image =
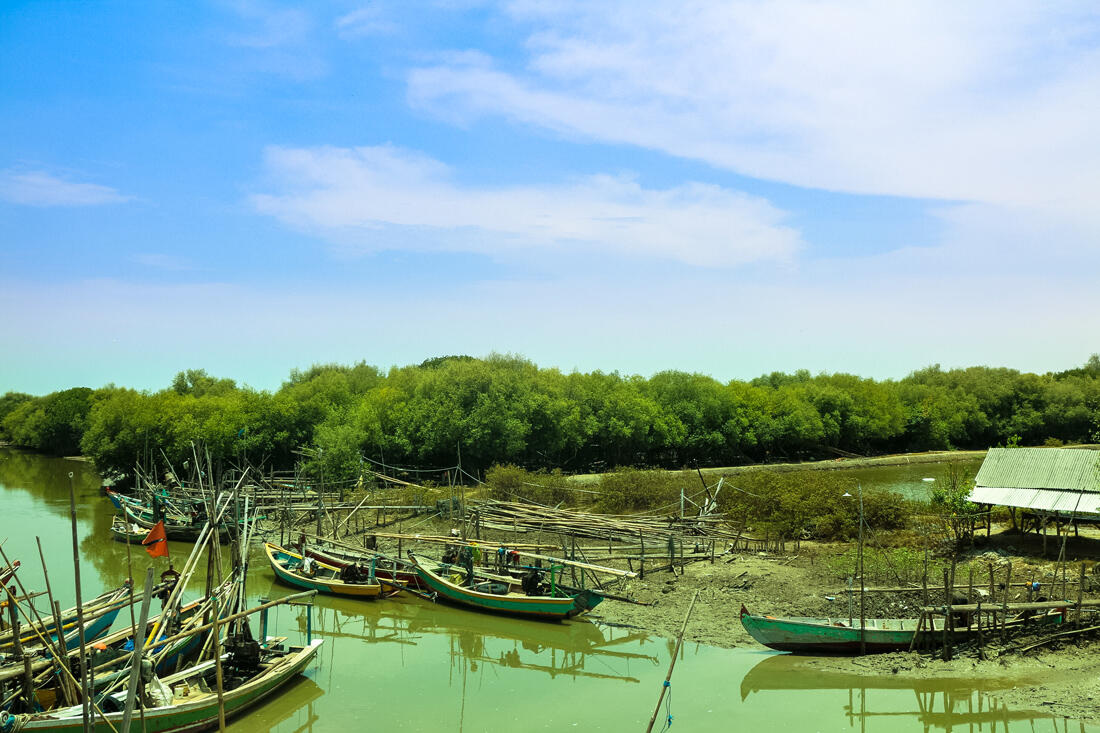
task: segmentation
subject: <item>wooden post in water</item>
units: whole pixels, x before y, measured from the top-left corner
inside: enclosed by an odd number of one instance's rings
[[[1007,633],[1007,627],[1009,592],[1010,592],[1013,566],[1010,561],[1008,568],[1003,599],[1003,603],[1001,623],[1001,640],[1004,641]]]
[[[640,562],[639,569],[639,577],[644,579],[645,571],[645,554],[644,533],[639,529],[640,547],[640,554],[639,558]]]
[[[82,715],[83,727],[86,733],[92,733],[92,722],[90,712],[90,696],[88,688],[86,646],[81,586],[79,547],[77,532],[77,521],[75,499],[75,485],[72,471],[68,475],[70,486],[70,511],[73,554],[76,604],[77,608],[80,660]]]

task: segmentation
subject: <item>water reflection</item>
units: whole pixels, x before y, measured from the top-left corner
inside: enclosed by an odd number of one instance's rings
[[[477,613],[416,600],[369,603],[327,597],[319,600],[312,610],[312,630],[315,635],[338,641],[342,651],[353,640],[372,645],[430,646],[445,649],[452,669],[467,667],[474,673],[483,665],[543,673],[552,678],[562,676],[638,683],[640,677],[616,669],[610,660],[628,660],[657,668],[662,655],[635,651],[650,638],[642,632],[600,627],[585,620],[573,620],[561,623],[545,623]],[[308,622],[306,610],[298,608],[289,624],[304,636]],[[273,582],[266,597],[278,598],[293,591]],[[370,651],[357,648],[347,653],[360,656]],[[338,645],[333,643],[330,653],[334,655],[344,652],[333,651]],[[289,626],[284,616],[283,627]]]
[[[812,658],[779,654],[766,656],[743,676],[740,687],[742,701],[746,701],[757,692],[765,695],[764,704],[769,704],[768,693],[780,693],[779,697],[788,697],[792,692],[833,691],[847,694],[828,696],[831,703],[838,706],[851,727],[861,730],[900,730],[891,720],[917,720],[925,731],[951,731],[961,728],[974,733],[1033,730],[1036,722],[1042,722],[1044,730],[1052,722],[1056,732],[1086,730],[1085,724],[1039,711],[1011,710],[988,693],[1031,682],[1020,678],[1010,680],[963,678],[915,679],[869,671],[865,674],[818,667]]]
[[[227,725],[227,730],[239,733],[266,731],[277,729],[294,733],[322,733],[326,728],[319,724],[320,718],[317,702],[325,692],[314,680],[307,677],[300,677],[297,681],[281,690],[277,705],[262,705],[251,713]]]

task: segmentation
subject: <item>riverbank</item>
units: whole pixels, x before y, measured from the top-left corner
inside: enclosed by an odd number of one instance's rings
[[[679,632],[695,591],[699,594],[684,640],[721,647],[763,649],[742,628],[738,612],[743,603],[751,612],[779,616],[811,616],[836,618],[847,622],[849,610],[843,581],[830,569],[828,559],[850,551],[849,543],[820,544],[804,543],[797,554],[781,555],[752,554],[719,556],[712,565],[708,560],[685,566],[683,575],[666,572],[654,573],[628,581],[624,593],[648,605],[603,602],[590,616],[594,622],[633,626],[673,639]],[[990,645],[986,650],[987,659],[981,661],[973,650],[960,649],[953,660],[945,662],[930,653],[913,652],[855,657],[802,657],[789,664],[815,671],[865,677],[870,687],[882,676],[918,681],[963,678],[989,681],[990,693],[1015,709],[1036,709],[1100,724],[1100,707],[1093,700],[1100,686],[1100,641],[1065,642],[1021,654],[1006,646]],[[1023,535],[1004,532],[993,536],[985,551],[998,557],[1001,571],[1011,562],[1017,579],[1053,576],[1053,563],[1038,561],[1033,554],[1013,554],[1004,548],[1020,546],[1031,549]],[[901,594],[867,594],[867,617],[915,618],[920,596],[919,589],[905,597]],[[1098,557],[1100,536],[1091,530],[1067,548],[1068,557]],[[854,599],[854,614],[858,623],[858,598]],[[1084,597],[1098,597],[1096,592],[1087,592]]]
[[[699,468],[705,476],[730,476],[763,471],[782,473],[801,471],[825,471],[907,465],[934,464],[941,464],[959,461],[980,461],[986,456],[987,450],[954,450],[950,451],[932,451],[917,453],[893,454],[873,457],[847,456],[828,460],[785,463],[764,463],[739,466]],[[589,484],[598,482],[603,474],[575,474],[570,476],[570,480],[580,484]]]

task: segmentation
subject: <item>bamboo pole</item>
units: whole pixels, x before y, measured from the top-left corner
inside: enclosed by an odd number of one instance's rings
[[[90,698],[87,674],[86,640],[82,599],[81,594],[81,585],[79,549],[77,530],[77,520],[75,498],[75,485],[72,472],[69,472],[70,498],[70,512],[73,554],[76,605],[77,613],[80,655],[81,692],[82,704],[82,720],[85,733],[92,733],[92,723],[89,706]]]
[[[293,594],[279,599],[266,602],[260,605],[244,611],[238,612],[221,619],[219,623],[223,625],[274,606],[289,603],[304,598],[313,596],[317,594],[316,589]],[[158,640],[156,644],[170,644],[176,641],[213,628],[215,622],[210,622],[191,630],[179,633],[164,639]]]
[[[40,560],[43,568],[44,579],[47,595],[51,610],[59,608],[59,604],[54,599],[42,548],[40,538],[36,535],[36,541],[40,556]],[[63,700],[70,704],[74,704],[76,700],[74,691],[69,688],[68,680],[64,677],[60,677],[60,686]],[[63,643],[63,622],[59,612],[55,612],[54,616],[55,628],[55,632],[57,635],[57,641],[59,648]]]
[[[945,599],[945,621],[943,625],[942,644],[942,659],[947,662],[950,658],[949,641],[949,628],[953,628],[952,616],[951,595],[951,583],[949,575],[949,571],[945,568],[943,571]]]
[[[151,565],[147,570],[140,616],[140,627],[133,636],[134,646],[124,711],[121,727],[123,731],[130,731],[130,724],[132,717],[136,693],[139,686],[142,648],[138,640],[143,638],[148,621],[150,603],[152,592],[154,569]]]
[[[659,712],[666,692],[670,687],[670,682],[682,643],[683,637],[686,631],[687,625],[698,597],[700,591],[696,590],[691,603],[687,612],[673,652],[668,671],[666,675],[656,707],[647,727],[646,733],[651,733]]]
[[[14,595],[9,590],[5,588],[9,596],[8,608],[10,617],[9,621],[13,639],[13,659],[22,660],[24,667],[21,685],[22,691],[24,711],[29,712],[35,708],[31,699],[33,692],[32,676],[30,666],[30,656],[24,656],[21,640],[21,630],[19,624],[19,617]]]
[[[219,731],[224,733],[226,724],[225,717],[224,690],[224,681],[221,654],[221,644],[219,626],[220,613],[215,602],[212,632],[216,675],[216,689],[218,704],[218,717]],[[220,544],[215,537],[210,543],[209,553],[213,559],[217,581],[220,587],[222,569],[221,565]],[[218,497],[217,487],[214,487],[214,498],[208,510],[210,527],[216,526],[214,520],[214,510],[216,506]]]
[[[1078,587],[1078,592],[1076,608],[1076,621],[1078,625],[1081,625],[1082,621],[1083,592],[1085,580],[1085,564],[1083,561],[1080,566],[1080,575]]]

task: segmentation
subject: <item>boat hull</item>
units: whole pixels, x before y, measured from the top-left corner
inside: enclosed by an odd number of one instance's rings
[[[331,595],[363,599],[374,599],[382,596],[382,586],[378,583],[348,583],[335,579],[312,577],[307,576],[290,567],[292,559],[301,560],[301,556],[267,542],[265,547],[272,570],[280,581],[288,585]],[[339,570],[321,563],[317,563],[321,569]]]
[[[867,653],[882,653],[908,650],[925,642],[942,643],[943,629],[918,631],[919,622],[915,620],[890,620],[886,622],[899,628],[882,628],[866,627],[861,631],[859,627],[821,621],[751,615],[743,605],[740,619],[747,633],[760,643],[775,650],[807,654],[837,654],[842,655],[861,654],[861,649]],[[1034,623],[1060,623],[1062,616],[1059,611],[1037,619]],[[965,628],[955,628],[951,637],[956,641],[965,639],[968,632]],[[903,628],[906,623],[910,628]]]
[[[108,733],[113,727],[121,733],[137,733],[144,730],[148,733],[181,733],[213,730],[218,728],[218,700],[216,695],[208,694],[190,703],[184,697],[178,704],[145,710],[143,716],[134,714],[128,731],[121,731],[122,713],[110,713],[106,716],[111,725],[98,716],[93,729],[97,733]],[[315,656],[323,640],[314,640],[310,645],[292,653],[294,657],[277,669],[253,679],[223,695],[226,718],[236,715],[261,702],[302,671]],[[21,731],[49,731],[79,733],[84,730],[79,711],[75,717],[52,717],[39,716],[27,718],[20,716],[22,725]]]
[[[524,596],[512,593],[501,595],[481,592],[455,584],[417,562],[417,572],[424,584],[437,593],[439,598],[446,601],[484,612],[497,613],[529,618],[558,621],[573,617],[594,607],[603,599],[585,591],[575,596],[554,597],[548,596]]]

